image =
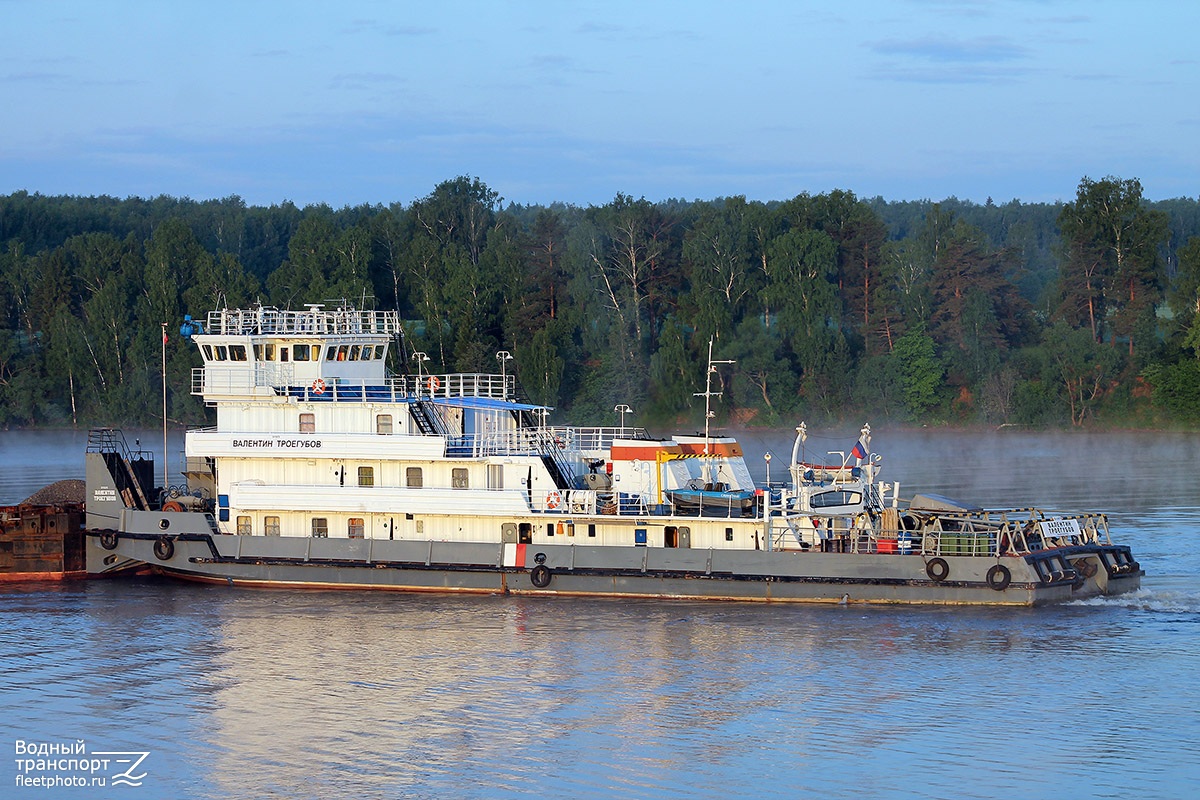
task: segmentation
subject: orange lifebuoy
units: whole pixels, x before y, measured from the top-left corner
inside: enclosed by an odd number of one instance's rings
[[[313,393],[319,395],[324,393],[326,389],[326,384],[323,379],[319,378],[313,382],[311,386]]]
[[[440,387],[440,381],[437,377],[431,376],[428,380],[428,387],[431,392],[437,391]]]
[[[557,491],[550,491],[546,496],[546,505],[548,509],[557,509],[561,503],[561,494]]]

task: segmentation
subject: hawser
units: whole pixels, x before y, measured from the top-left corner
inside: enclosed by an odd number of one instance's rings
[[[814,464],[802,456],[807,427],[798,426],[785,482],[756,485],[735,438],[709,434],[702,435],[653,438],[637,427],[600,427],[549,425],[549,408],[522,400],[505,352],[498,354],[500,374],[430,374],[424,353],[399,353],[409,373],[392,375],[386,368],[389,349],[404,347],[397,313],[312,304],[300,311],[261,307],[213,311],[202,321],[187,318],[180,332],[194,343],[204,364],[193,371],[191,391],[216,409],[216,426],[187,431],[181,482],[155,487],[153,460],[110,428],[91,432],[86,455],[88,570],[101,573],[148,565],[169,576],[239,586],[278,586],[412,591],[771,601],[1037,605],[1137,590],[1143,572],[1127,546],[1112,543],[1105,514],[1053,512],[1036,508],[985,509],[928,493],[901,500],[899,483],[880,480],[881,458],[871,452],[871,429],[865,425],[850,451]]]

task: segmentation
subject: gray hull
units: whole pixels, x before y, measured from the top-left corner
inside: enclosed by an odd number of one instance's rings
[[[139,561],[178,578],[234,585],[437,592],[699,599],[786,602],[848,602],[1033,606],[1137,590],[1143,573],[1124,548],[1092,546],[1056,550],[1024,557],[990,558],[951,556],[934,559],[917,555],[596,546],[565,544],[522,545],[514,564],[510,546],[488,543],[214,535],[203,514],[171,514],[171,531],[163,533],[148,525],[136,525],[132,531],[89,531],[88,569],[100,573]],[[157,522],[161,516],[150,511],[133,514]]]

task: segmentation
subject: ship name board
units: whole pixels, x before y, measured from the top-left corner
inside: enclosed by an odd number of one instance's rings
[[[1050,537],[1079,536],[1081,532],[1077,519],[1051,518],[1042,520],[1041,525],[1044,535]]]
[[[238,439],[234,438],[231,445],[236,449],[263,449],[286,448],[302,448],[313,449],[322,447],[322,441],[318,439],[308,438],[284,439],[270,439],[254,438]]]

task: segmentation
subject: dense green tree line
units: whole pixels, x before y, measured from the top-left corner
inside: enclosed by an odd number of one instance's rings
[[[50,197],[18,193],[0,199],[0,425],[152,423],[156,418],[162,354],[161,323],[168,323],[169,416],[176,422],[201,422],[206,412],[188,390],[196,354],[174,334],[183,315],[256,302],[290,308],[344,298],[361,305],[399,309],[407,324],[406,350],[428,353],[434,371],[497,371],[496,352],[506,349],[527,396],[595,424],[611,424],[616,403],[632,405],[644,422],[697,416],[709,340],[721,360],[722,414],[741,423],[786,424],[798,418],[887,417],[912,421],[1082,425],[1094,421],[1143,424],[1194,423],[1200,414],[1200,202],[1186,199],[1149,203],[1136,180],[1083,178],[1071,203],[886,202],[839,191],[767,203],[731,198],[653,203],[621,194],[603,206],[509,206],[482,181],[463,177],[445,182],[409,206],[247,206],[237,197],[215,200]],[[398,350],[393,369],[410,366]]]

